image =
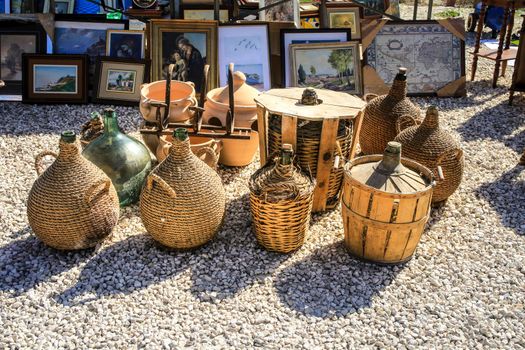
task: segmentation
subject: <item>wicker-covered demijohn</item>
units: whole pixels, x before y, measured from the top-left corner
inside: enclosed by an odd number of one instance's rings
[[[362,152],[366,154],[382,154],[388,142],[393,140],[397,134],[396,126],[399,118],[403,121],[419,124],[421,121],[420,110],[407,97],[406,68],[400,68],[394,80],[391,88],[388,94],[376,97],[371,94],[364,97],[368,100],[368,104],[365,109],[359,138],[359,142]]]
[[[439,179],[433,193],[433,203],[440,202],[445,200],[456,191],[460,184],[462,179],[464,164],[464,159],[462,150],[459,143],[452,136],[439,126],[439,117],[437,108],[431,105],[428,109],[424,120],[421,125],[415,125],[407,128],[399,133],[395,140],[402,144],[404,156],[420,163],[433,171],[435,178]]]
[[[73,132],[63,132],[60,141],[58,155],[48,151],[41,152],[36,158],[35,163],[36,171],[40,175],[30,190],[27,205],[27,211],[29,224],[36,236],[46,244],[57,249],[69,250],[89,248],[94,246],[109,235],[119,219],[119,203],[117,193],[108,176],[96,166],[80,155],[80,144]],[[45,156],[52,156],[57,159],[42,173],[42,161]]]
[[[315,185],[314,181],[293,164],[293,151],[291,145],[284,143],[280,158],[276,161],[271,161],[252,175],[249,183],[251,212],[257,241],[268,250],[286,253],[296,250],[304,243],[306,233],[308,229]]]
[[[224,218],[226,200],[225,193],[220,176],[191,151],[187,130],[183,128],[177,128],[173,136],[173,144],[166,159],[151,171],[143,188],[140,199],[140,213],[142,221],[146,229],[155,240],[169,247],[181,249],[186,249],[200,246],[212,239],[221,226]]]

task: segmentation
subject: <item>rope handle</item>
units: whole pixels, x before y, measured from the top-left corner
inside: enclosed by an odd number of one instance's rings
[[[409,115],[401,115],[396,121],[396,133],[398,134],[408,127],[414,126],[418,124],[417,120],[413,117]],[[402,123],[403,124],[408,124],[404,127],[402,127]]]
[[[436,166],[438,175],[438,179],[440,182],[444,180],[445,179],[441,165],[442,161],[446,158],[453,157],[458,160],[460,160],[463,156],[463,151],[460,149],[454,149],[452,150],[446,151],[437,157],[436,162]]]
[[[288,183],[284,182],[286,183],[281,183],[273,184],[269,185],[263,189],[261,189],[261,197],[262,195],[266,199],[268,195],[272,192],[281,191],[291,191],[293,198],[289,198],[294,200],[298,197],[300,192],[299,189],[295,183]]]
[[[196,156],[200,158],[201,156],[206,154],[210,156],[212,159],[212,165],[213,163],[215,168],[216,167],[218,163],[218,157],[216,151],[212,148],[208,146],[204,146],[206,147],[199,148],[195,153]]]
[[[364,95],[363,99],[368,103],[375,98],[377,98],[379,95],[372,93],[368,93]]]
[[[43,166],[41,163],[44,157],[47,156],[51,156],[55,158],[56,159],[57,158],[57,154],[54,152],[46,150],[39,153],[35,158],[34,167],[35,165],[35,170],[38,176],[40,176],[45,170],[44,168],[43,170]]]
[[[97,193],[99,194],[103,192],[109,192],[111,181],[110,179],[101,179],[89,187],[84,196],[84,198],[85,202],[89,205],[93,200],[96,195],[93,195],[96,189],[97,189],[102,185],[104,185],[104,188],[99,192]]]
[[[176,198],[176,193],[170,185],[165,182],[162,178],[157,175],[151,172],[147,179],[146,187],[148,191],[151,191],[153,187],[153,183],[155,182],[165,191],[166,191],[169,196],[173,198]]]

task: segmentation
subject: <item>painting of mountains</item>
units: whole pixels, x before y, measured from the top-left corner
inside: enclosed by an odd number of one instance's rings
[[[33,69],[34,93],[41,93],[50,94],[48,93],[75,94],[78,92],[78,80],[77,65],[55,65],[35,64]]]

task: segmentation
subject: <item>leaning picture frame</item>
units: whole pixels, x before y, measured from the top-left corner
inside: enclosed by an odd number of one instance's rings
[[[281,39],[280,41],[281,47],[280,51],[281,55],[281,73],[284,78],[284,87],[291,87],[291,64],[289,54],[289,46],[292,44],[320,43],[346,42],[351,40],[351,29],[281,29],[280,34]]]
[[[151,81],[166,79],[169,64],[176,64],[173,79],[192,82],[195,86],[196,94],[200,93],[203,81],[204,66],[209,63],[210,67],[207,90],[217,87],[218,82],[217,67],[217,31],[218,25],[217,21],[198,21],[155,19],[151,21],[149,37],[151,61]]]
[[[45,0],[44,5],[43,12],[45,13],[49,13],[51,12],[55,14],[73,14],[74,12],[75,4],[75,0],[53,0],[54,4],[54,9],[55,10],[51,11],[51,5],[52,0]]]
[[[359,41],[347,41],[349,42],[327,43],[291,44],[290,47],[291,69],[292,75],[292,86],[299,87],[308,87],[321,88],[329,90],[344,92],[356,95],[362,95],[362,79],[360,47]]]
[[[324,23],[324,27],[329,28],[347,28],[351,30],[351,34],[352,40],[361,39],[361,28],[360,21],[361,17],[360,12],[361,14],[360,8],[355,6],[341,7],[327,7],[326,12],[326,17],[327,18],[323,19]]]
[[[218,59],[219,85],[224,86],[228,84],[228,67],[229,63],[234,63],[235,70],[245,73],[247,84],[261,91],[269,90],[272,86],[271,81],[270,54],[269,31],[268,23],[254,22],[249,24],[245,22],[242,24],[231,24],[218,26]]]
[[[109,57],[105,56],[97,59],[93,97],[94,102],[103,104],[137,106],[139,102],[141,86],[149,81],[150,60],[138,59],[140,60]]]
[[[300,11],[299,0],[290,0],[283,2],[280,0],[259,0],[259,9],[264,9],[259,11],[259,20],[263,21],[274,22],[293,22],[296,28],[300,28]],[[272,7],[266,8],[275,3],[280,3]]]
[[[77,103],[81,104],[87,102],[88,94],[88,83],[87,79],[88,67],[88,55],[67,55],[27,54],[23,54],[23,76],[24,86],[22,92],[22,103],[63,103],[72,104]]]
[[[188,20],[215,20],[214,16],[215,14],[213,5],[201,4],[196,5],[194,4],[183,4],[182,7],[181,12],[183,19]],[[232,12],[230,8],[226,6],[221,5],[219,9],[219,22],[228,22],[232,16]]]
[[[106,55],[112,57],[118,58],[139,59],[145,59],[145,32],[141,30],[111,30],[107,30],[106,47]]]

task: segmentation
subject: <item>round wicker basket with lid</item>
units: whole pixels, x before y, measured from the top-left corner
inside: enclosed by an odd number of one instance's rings
[[[344,93],[320,89],[286,88],[288,89],[273,89],[261,94],[256,99],[258,116],[259,144],[261,165],[265,164],[269,156],[278,153],[284,143],[291,144],[296,153],[297,163],[303,170],[312,174],[316,181],[312,211],[317,212],[336,207],[339,202],[341,185],[343,177],[343,167],[345,159],[352,159],[354,155],[365,102],[354,96]]]
[[[93,247],[109,235],[117,223],[119,216],[119,202],[117,193],[108,176],[101,170],[82,156],[80,143],[73,132],[67,131],[61,134],[58,155],[48,151],[41,152],[36,158],[35,167],[39,177],[34,183],[29,193],[27,204],[27,212],[29,224],[36,236],[46,244],[56,249],[73,250]],[[57,159],[42,173],[42,161],[45,156],[52,156]]]
[[[401,157],[401,145],[396,142],[389,142],[383,155],[364,156],[355,159],[345,166],[345,176],[342,200],[342,213],[345,235],[345,243],[350,252],[357,257],[375,262],[388,264],[399,263],[409,260],[413,254],[419,241],[429,216],[433,184],[433,176],[430,170],[414,161]]]
[[[434,189],[432,200],[435,203],[446,200],[459,186],[462,179],[464,164],[464,156],[459,143],[448,133],[439,126],[439,117],[437,108],[431,105],[428,109],[424,120],[421,125],[414,125],[400,132],[394,140],[401,143],[403,147],[403,153],[405,157],[415,160],[433,171],[435,177],[440,179]]]
[[[394,80],[391,88],[388,94],[380,96],[369,94],[364,97],[368,103],[365,109],[361,132],[359,136],[359,143],[362,151],[366,154],[381,154],[384,150],[388,142],[393,140],[397,134],[396,127],[399,118],[405,121],[410,122],[410,126],[415,123],[419,124],[421,120],[420,111],[407,97],[406,68],[400,68]]]

